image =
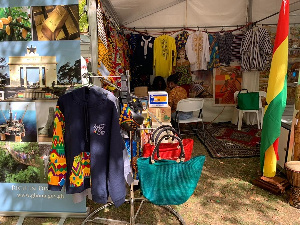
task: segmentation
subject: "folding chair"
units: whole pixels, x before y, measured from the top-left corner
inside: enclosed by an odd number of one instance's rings
[[[175,122],[177,123],[179,132],[180,134],[180,124],[185,124],[196,123],[196,128],[192,130],[195,131],[195,134],[198,129],[198,123],[201,122],[202,122],[202,126],[204,134],[205,136],[203,120],[203,115],[202,111],[204,103],[204,99],[202,98],[186,98],[188,99],[183,99],[178,102],[176,112]],[[179,119],[179,112],[193,112],[193,114],[191,118],[187,119]],[[199,113],[194,113],[194,112],[198,112]],[[194,115],[196,114],[197,116]]]

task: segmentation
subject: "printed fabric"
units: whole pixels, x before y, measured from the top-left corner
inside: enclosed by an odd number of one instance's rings
[[[172,69],[176,64],[177,51],[176,50],[175,40],[173,37],[166,35],[162,35],[158,37],[157,37],[154,42],[154,60],[153,64],[155,68],[155,72],[156,76],[168,77],[172,73]]]
[[[48,184],[62,187],[65,183],[66,179],[67,168],[65,152],[64,138],[65,126],[64,116],[60,110],[60,109],[58,105],[56,108],[55,114],[54,125],[53,137],[52,148],[49,159],[48,181]]]
[[[190,67],[190,64],[188,60],[184,61],[186,62],[181,63],[177,63],[177,65],[175,69],[175,72],[178,72],[180,76],[179,78],[178,85],[190,84],[192,83],[192,79]]]
[[[232,48],[231,48],[234,36],[233,36],[232,32],[226,32],[223,34],[219,33],[218,35],[219,49],[219,59],[220,63],[225,65],[228,66],[230,65],[230,63],[232,55]]]
[[[171,112],[173,113],[176,112],[177,105],[180,100],[187,98],[187,94],[186,90],[183,87],[177,86],[176,87],[169,91],[168,96],[168,103],[171,108]]]
[[[270,67],[272,56],[272,47],[271,43],[270,36],[267,30],[263,28],[260,28],[256,29],[251,29],[247,31],[242,41],[241,49],[242,61],[241,66],[243,70],[257,70],[261,71],[268,70]]]
[[[210,60],[208,64],[208,69],[211,69],[216,68],[220,66],[219,59],[218,41],[218,36],[214,34],[208,34],[210,49],[209,47],[210,56]]]
[[[207,70],[207,64],[210,60],[209,47],[208,33],[198,31],[190,35],[187,41],[185,49],[186,49],[186,53],[191,65],[191,71],[203,70]]]
[[[232,47],[232,60],[238,60],[240,63],[241,59],[241,45],[244,35],[245,34],[241,33],[239,34],[235,34],[233,40],[232,45],[231,49]]]
[[[177,52],[181,49],[185,49],[185,46],[189,36],[189,33],[186,31],[184,31],[182,32],[175,37],[175,41]]]

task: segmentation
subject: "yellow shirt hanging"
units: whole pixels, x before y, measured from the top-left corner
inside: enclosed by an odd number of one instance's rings
[[[154,59],[155,75],[157,76],[168,77],[172,72],[172,67],[176,65],[176,49],[175,40],[173,37],[166,35],[162,35],[158,37],[157,37],[154,42]]]

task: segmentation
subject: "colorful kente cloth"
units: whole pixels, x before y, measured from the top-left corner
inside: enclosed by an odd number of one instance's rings
[[[63,137],[65,130],[65,124],[64,117],[59,108],[60,107],[56,107],[54,123],[53,139],[52,146],[52,150],[50,154],[49,161],[48,182],[49,184],[62,186],[65,184],[67,169],[66,159],[65,154],[64,141]]]

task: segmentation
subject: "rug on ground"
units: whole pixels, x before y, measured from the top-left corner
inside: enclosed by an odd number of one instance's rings
[[[228,122],[229,123],[205,123],[205,135],[203,135],[203,132],[199,132],[198,136],[202,142],[206,147],[212,157],[217,158],[230,158],[237,157],[235,158],[244,157],[255,157],[260,155],[260,140],[261,130],[257,129],[257,125],[243,125],[242,129],[240,130],[237,129],[237,125],[232,124]]]

